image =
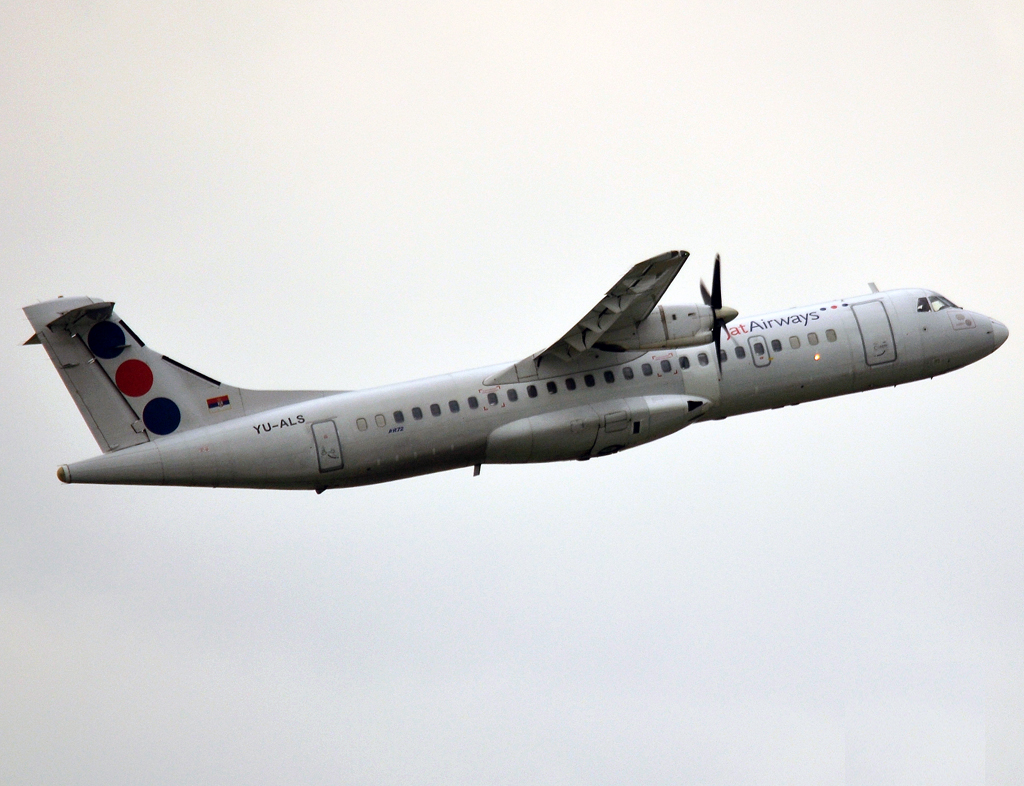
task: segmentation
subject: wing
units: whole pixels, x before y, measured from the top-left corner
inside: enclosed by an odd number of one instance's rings
[[[554,366],[570,367],[579,356],[591,349],[603,350],[602,339],[606,336],[616,337],[629,332],[635,333],[637,326],[649,316],[690,255],[685,251],[670,251],[635,265],[616,283],[593,309],[560,339],[546,349],[486,378],[483,382],[488,385],[508,384],[538,378],[543,362],[550,361]]]
[[[603,336],[628,327],[634,327],[648,317],[678,273],[689,256],[687,251],[670,251],[635,265],[616,283],[593,309],[559,340],[532,358],[539,367],[546,357],[554,357],[567,362],[601,342]]]

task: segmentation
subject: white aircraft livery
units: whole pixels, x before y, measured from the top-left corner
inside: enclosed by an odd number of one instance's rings
[[[671,434],[692,424],[932,377],[966,366],[994,352],[1008,339],[1008,328],[992,318],[962,309],[932,290],[904,289],[872,293],[739,320],[736,310],[722,305],[720,263],[716,258],[711,292],[701,282],[703,304],[660,306],[659,301],[689,256],[674,250],[635,265],[582,320],[551,346],[518,362],[359,391],[261,391],[232,387],[153,350],[114,312],[114,303],[87,297],[63,297],[23,308],[35,332],[26,344],[42,344],[102,450],[101,455],[58,468],[63,483],[138,484],[323,490],[369,484],[472,465],[477,474],[482,464],[584,460],[631,448]]]

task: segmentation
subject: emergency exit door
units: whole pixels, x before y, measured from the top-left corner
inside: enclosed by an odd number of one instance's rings
[[[771,360],[768,350],[768,341],[762,336],[757,335],[749,337],[748,341],[754,365],[758,367],[765,367],[769,365]]]
[[[327,472],[343,468],[343,458],[335,421],[331,420],[311,424],[318,458],[320,472]]]

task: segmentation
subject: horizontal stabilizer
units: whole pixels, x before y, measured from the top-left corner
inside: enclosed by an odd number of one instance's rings
[[[111,316],[114,306],[114,302],[98,302],[75,308],[63,313],[45,325],[53,331],[64,330],[73,335],[83,332],[97,323],[106,320]]]

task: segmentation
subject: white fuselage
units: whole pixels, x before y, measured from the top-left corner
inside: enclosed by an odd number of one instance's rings
[[[478,464],[584,459],[604,455],[660,438],[698,420],[710,420],[931,377],[967,365],[993,352],[1005,337],[1005,328],[987,317],[955,308],[921,312],[916,304],[934,293],[924,290],[896,290],[740,319],[729,326],[720,376],[712,345],[647,352],[591,352],[573,373],[490,386],[483,382],[510,368],[506,364],[314,399],[176,434],[63,467],[70,482],[322,489],[361,485]]]

